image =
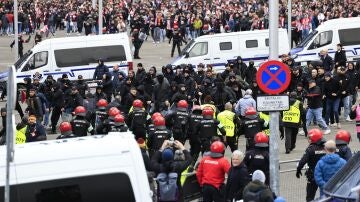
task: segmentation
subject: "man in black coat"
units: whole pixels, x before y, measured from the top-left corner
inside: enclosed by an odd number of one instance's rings
[[[325,49],[320,51],[320,58],[323,64],[323,65],[325,72],[331,72],[333,69],[334,62],[332,58],[328,55],[328,50]]]
[[[334,59],[335,67],[336,68],[340,66],[341,66],[345,67],[346,65],[347,58],[346,57],[346,53],[343,49],[343,48],[342,44],[337,44],[337,52],[336,50]]]

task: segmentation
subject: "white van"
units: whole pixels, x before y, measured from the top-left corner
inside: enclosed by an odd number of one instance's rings
[[[15,146],[15,152],[14,161],[11,165],[10,176],[11,191],[10,194],[12,202],[41,202],[45,201],[90,202],[114,202],[123,201],[130,202],[135,201],[148,202],[152,201],[152,193],[150,190],[147,176],[140,149],[131,133],[128,132],[124,133],[110,133],[106,135],[91,136],[78,138],[46,141],[33,143],[28,143]],[[0,174],[0,201],[4,201],[5,167],[5,146],[0,146]]]
[[[303,63],[309,61],[319,60],[319,54],[322,49],[327,49],[330,56],[334,58],[336,50],[337,44],[341,43],[346,53],[348,61],[352,61],[360,59],[360,17],[355,17],[353,18],[342,18],[330,20],[325,22],[316,29],[309,34],[297,47],[292,49],[290,53],[296,62],[301,62]]]
[[[184,64],[198,65],[199,63],[210,64],[218,71],[224,70],[227,63],[236,61],[237,57],[241,56],[244,62],[248,63],[251,59],[257,65],[267,60],[269,56],[269,30],[258,30],[254,31],[249,31],[226,33],[202,36],[190,41],[181,53],[181,55],[172,62],[173,66]],[[284,40],[287,40],[287,31],[284,29],[279,29],[279,55],[288,54],[290,50],[288,42],[284,43]]]
[[[103,59],[105,64],[110,68],[116,64],[120,66],[120,71],[124,71],[126,73],[133,68],[133,63],[128,35],[125,33],[121,33],[117,34],[95,35],[73,37],[55,38],[48,39],[41,42],[25,53],[23,57],[18,60],[14,65],[17,71],[16,83],[23,83],[23,79],[26,77],[31,77],[36,71],[43,75],[43,79],[45,79],[47,75],[53,75],[54,79],[60,78],[63,74],[67,74],[70,80],[76,80],[78,75],[82,75],[85,80],[92,80],[95,69],[98,64],[97,61],[99,58]],[[0,74],[0,81],[5,81],[7,78],[7,72]]]

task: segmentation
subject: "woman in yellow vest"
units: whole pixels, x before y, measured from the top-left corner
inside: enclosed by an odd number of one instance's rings
[[[234,112],[232,112],[232,104],[228,102],[228,103],[225,104],[225,110],[217,115],[217,119],[221,124],[224,128],[226,133],[226,142],[227,144],[230,148],[232,152],[238,149],[238,140],[236,135],[235,134],[236,122],[237,118]]]
[[[285,135],[285,144],[286,154],[288,154],[295,148],[296,144],[296,139],[299,129],[300,126],[301,128],[301,116],[303,112],[303,105],[300,101],[296,99],[296,94],[297,93],[294,92],[290,93],[290,109],[287,111],[283,111],[282,116],[282,124],[284,128],[284,133],[281,134],[280,138],[283,139]]]
[[[28,121],[28,117],[26,116],[25,115],[22,119],[22,120],[16,127],[16,131],[15,136],[16,134],[15,143],[18,144],[22,144],[26,143],[26,134]]]

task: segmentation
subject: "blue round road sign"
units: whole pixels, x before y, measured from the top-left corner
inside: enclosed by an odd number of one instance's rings
[[[256,75],[256,79],[259,87],[263,92],[274,95],[277,94],[284,92],[288,87],[290,83],[291,79],[291,74],[288,66],[278,61],[274,60],[270,60],[262,64],[259,68]]]

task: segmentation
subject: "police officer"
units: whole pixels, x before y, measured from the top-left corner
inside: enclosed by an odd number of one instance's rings
[[[307,176],[306,199],[307,202],[314,200],[318,186],[315,181],[314,176],[314,170],[317,163],[320,159],[322,157],[326,154],[324,147],[325,140],[323,138],[323,134],[321,130],[317,129],[313,129],[309,131],[308,130],[309,145],[305,151],[305,153],[299,162],[297,168],[296,177],[299,178],[303,175],[301,171],[305,164],[307,164],[309,168],[308,169],[305,174]]]
[[[123,115],[119,114],[114,117],[114,124],[111,128],[110,132],[127,132],[128,130],[128,128],[126,124],[125,123],[125,119]]]
[[[105,121],[101,122],[97,128],[96,129],[98,134],[108,134],[108,132],[110,132],[112,127],[114,126],[114,120],[116,115],[120,114],[120,111],[115,107],[111,107],[108,111],[108,117]]]
[[[183,100],[181,100],[177,103],[177,107],[174,112],[170,113],[166,116],[166,122],[169,127],[172,130],[174,138],[175,139],[179,141],[183,144],[184,144],[187,138],[187,136],[189,125],[189,114],[187,111],[188,105],[187,101]]]
[[[151,119],[149,121],[148,119],[147,128],[147,134],[148,134],[155,131],[154,122],[155,118],[160,116],[163,117],[163,115],[161,113],[157,112],[155,112],[155,113],[151,115]]]
[[[216,141],[211,144],[210,152],[211,151],[209,156],[205,156],[201,161],[198,169],[196,173],[196,176],[202,190],[203,198],[205,202],[210,202],[214,201],[216,202],[220,202],[224,201],[223,195],[225,186],[224,187],[225,174],[227,174],[230,168],[230,165],[228,161],[224,156],[225,147],[223,143],[219,141]]]
[[[302,103],[298,100],[296,98],[296,93],[291,91],[290,96],[290,108],[288,111],[284,111],[282,115],[282,123],[284,128],[284,132],[280,136],[281,140],[282,139],[284,138],[284,134],[285,132],[285,146],[286,154],[288,154],[295,148],[296,144],[296,140],[300,125],[301,121],[301,117],[304,112],[303,113],[303,108]]]
[[[172,136],[172,135],[171,131],[166,128],[165,124],[165,120],[162,116],[158,116],[153,120],[154,124],[154,131],[148,134],[148,142],[147,144],[149,148],[149,153],[150,159],[154,153],[160,149],[162,145],[165,140],[169,140]]]
[[[246,152],[245,156],[244,161],[248,169],[250,176],[254,171],[259,170],[263,171],[266,177],[266,179],[265,184],[269,185],[269,139],[267,135],[263,132],[260,132],[255,135],[254,141],[255,139],[255,147],[252,149]]]
[[[339,130],[336,135],[335,137],[337,150],[336,153],[342,158],[347,161],[352,157],[352,153],[351,150],[348,146],[349,143],[351,139],[351,136],[349,132],[345,130]]]
[[[73,133],[75,136],[79,136],[79,137],[83,136],[87,136],[87,133],[93,133],[93,129],[89,121],[87,121],[85,117],[86,115],[86,111],[85,107],[81,106],[79,106],[74,109],[75,118],[70,122],[72,127]]]
[[[60,135],[55,139],[62,139],[73,138],[78,137],[72,133],[72,127],[70,123],[68,122],[62,122],[60,125],[59,130],[60,128],[61,135]]]
[[[107,115],[106,108],[108,104],[108,102],[104,99],[100,99],[96,104],[97,108],[95,114],[95,123],[93,124],[95,129],[95,133],[98,134],[97,131],[98,126],[102,123],[107,119]]]
[[[137,99],[135,100],[134,100],[132,105],[133,109],[129,114],[128,117],[128,122],[129,128],[133,133],[135,135],[135,139],[141,138],[145,139],[146,137],[146,127],[147,119],[149,118],[143,107],[143,103],[141,100]]]
[[[239,130],[240,130],[240,134],[245,134],[246,142],[246,151],[248,151],[254,148],[255,144],[254,139],[256,134],[262,131],[264,124],[264,120],[258,117],[257,113],[254,107],[248,107],[245,112],[245,117],[241,120]]]
[[[213,108],[209,107],[205,107],[202,111],[203,118],[200,122],[196,130],[197,137],[198,137],[201,144],[201,149],[202,153],[206,152],[210,150],[210,146],[211,140],[213,137],[218,136],[218,128],[222,136],[226,135],[226,132],[223,127],[219,121],[213,118],[214,114]]]
[[[190,166],[193,167],[195,164],[199,156],[199,154],[201,150],[201,144],[199,141],[199,139],[196,133],[196,129],[199,125],[202,119],[203,119],[201,107],[198,105],[194,105],[192,109],[192,113],[190,114],[189,123],[189,128],[188,133],[190,145],[191,150],[190,151],[191,157],[192,155],[192,160],[193,160]]]
[[[238,123],[237,120],[239,120],[235,114],[236,113],[232,112],[232,104],[229,102],[225,104],[225,110],[217,115],[217,118],[223,126],[226,132],[226,142],[229,146],[232,152],[238,149],[238,140],[236,135],[235,134],[236,123]]]

